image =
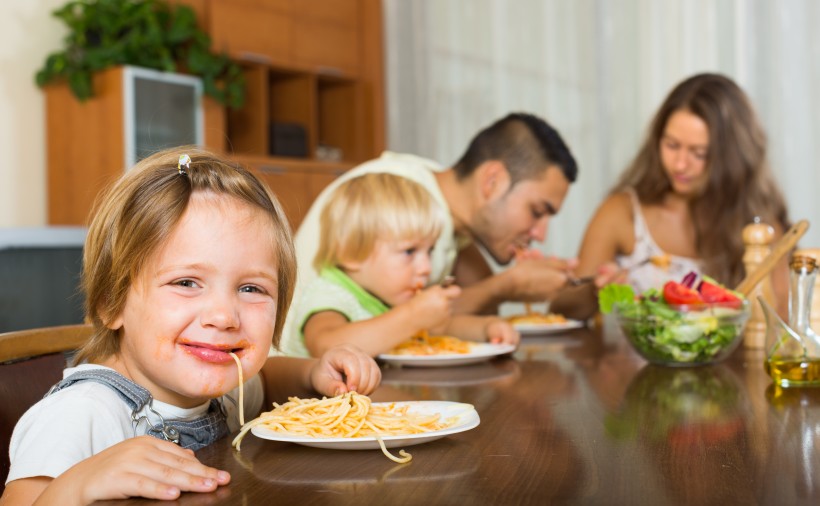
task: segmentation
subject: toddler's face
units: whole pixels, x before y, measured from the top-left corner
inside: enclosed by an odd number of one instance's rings
[[[230,391],[238,384],[237,367],[229,352],[233,351],[241,359],[245,379],[257,373],[265,362],[274,330],[278,292],[277,260],[272,241],[272,222],[264,212],[234,198],[201,192],[194,194],[184,215],[165,243],[150,257],[130,288],[123,312],[111,325],[121,331],[121,353],[114,359],[115,367],[149,390],[156,399],[182,407],[191,407]]]
[[[390,306],[394,306],[408,301],[415,295],[416,291],[427,283],[431,270],[430,254],[435,243],[434,237],[425,239],[398,241],[388,241],[378,240],[375,245],[374,250],[366,260],[354,268],[348,270],[348,275],[361,286],[378,297]]]

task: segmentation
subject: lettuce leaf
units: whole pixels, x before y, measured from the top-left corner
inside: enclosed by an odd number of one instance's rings
[[[598,296],[599,308],[602,313],[607,314],[612,311],[613,305],[618,304],[633,304],[635,301],[635,294],[633,289],[630,285],[618,284],[613,283],[605,286],[599,291]]]

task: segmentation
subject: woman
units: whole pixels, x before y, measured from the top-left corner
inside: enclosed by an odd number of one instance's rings
[[[742,229],[757,218],[771,225],[779,238],[789,226],[786,204],[769,168],[766,153],[766,136],[746,94],[730,79],[722,75],[706,73],[688,78],[674,88],[656,113],[647,136],[637,155],[595,214],[588,226],[579,253],[578,277],[592,274],[608,263],[614,262],[627,273],[628,280],[638,291],[661,286],[669,279],[679,279],[691,270],[710,276],[732,288],[744,278]],[[592,287],[565,291],[554,303],[551,310],[579,317],[589,317],[595,310]],[[774,291],[782,314],[787,301],[788,269],[784,259],[772,275]]]

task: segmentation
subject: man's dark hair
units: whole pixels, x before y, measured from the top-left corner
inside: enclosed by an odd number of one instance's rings
[[[546,168],[553,165],[557,166],[570,183],[576,180],[578,171],[575,159],[557,131],[541,118],[527,113],[511,113],[478,133],[472,140],[466,151],[454,166],[455,173],[459,179],[464,179],[473,173],[478,166],[487,161],[494,160],[502,161],[509,172],[513,185],[519,181],[541,177]]]

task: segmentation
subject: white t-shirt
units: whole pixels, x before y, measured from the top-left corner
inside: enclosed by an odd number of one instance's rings
[[[640,203],[635,190],[631,188],[626,191],[631,199],[633,211],[635,246],[631,255],[617,255],[615,260],[620,268],[629,270],[629,282],[638,295],[651,288],[660,289],[669,280],[680,281],[688,272],[695,272],[700,276],[702,272],[702,263],[696,259],[666,254],[656,243],[649,230],[640,207]],[[649,263],[643,263],[645,260],[657,256],[666,256],[669,260],[669,265],[662,267]]]
[[[113,445],[135,436],[131,416],[131,407],[110,387],[94,381],[84,381],[66,388],[44,398],[29,409],[16,424],[10,443],[9,451],[11,466],[6,483],[18,479],[40,476],[57,477],[79,462]],[[244,383],[244,412],[247,419],[257,416],[264,403],[262,384],[258,374]],[[193,408],[185,409],[154,400],[153,407],[166,420],[191,420],[207,412],[210,402]],[[229,431],[234,432],[239,429],[238,410],[238,388],[219,398],[226,412]],[[77,371],[105,368],[99,365],[85,364],[74,368],[66,368],[63,373],[64,379]],[[145,409],[141,412],[154,421],[159,419]],[[143,422],[137,435],[146,434],[147,427]]]
[[[293,300],[298,302],[304,290],[319,274],[312,266],[320,241],[320,215],[331,193],[345,181],[369,173],[386,173],[395,174],[417,182],[427,189],[435,200],[444,210],[445,223],[432,253],[430,284],[438,283],[452,271],[458,251],[458,244],[455,236],[453,220],[447,203],[438,185],[435,173],[447,170],[435,161],[413,155],[385,152],[378,158],[364,163],[350,170],[335,180],[323,190],[313,203],[295,235],[295,245],[298,271]],[[283,342],[292,342],[298,339],[298,326],[292,310],[287,316],[282,335]]]

